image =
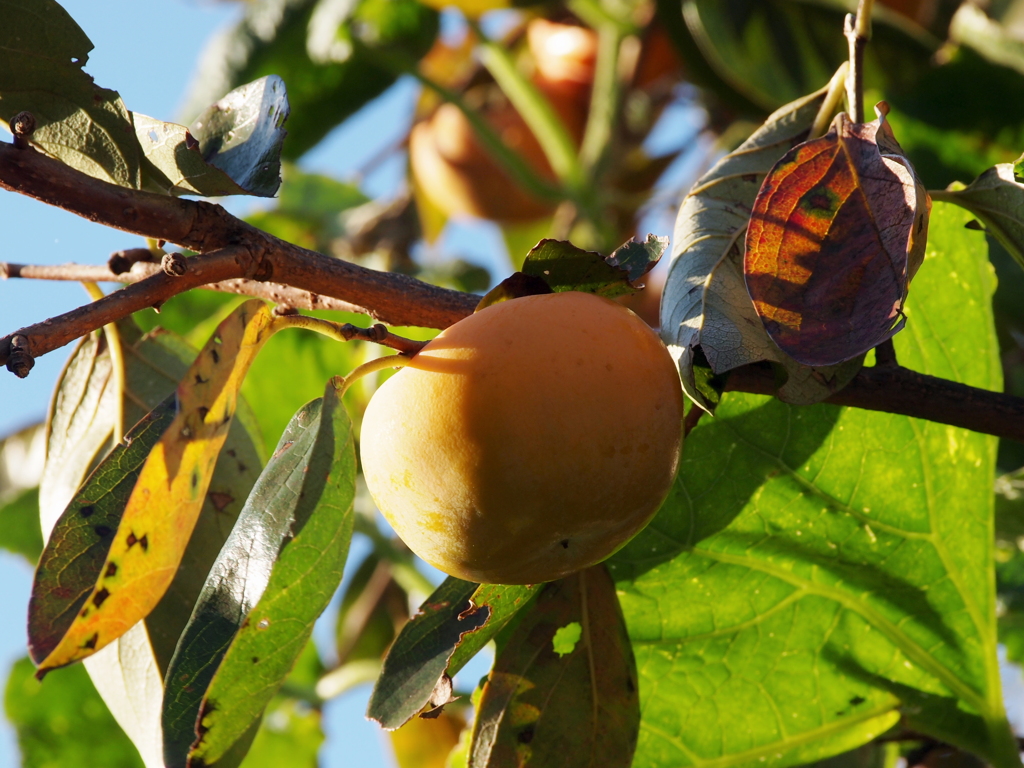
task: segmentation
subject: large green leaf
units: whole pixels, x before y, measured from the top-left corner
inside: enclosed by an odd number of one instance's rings
[[[83,69],[93,45],[78,25],[55,0],[0,0],[0,115],[6,122],[22,110],[32,111],[37,125],[32,140],[49,154],[90,175],[121,185],[135,188],[139,187],[141,154],[129,114],[117,92],[97,87]]]
[[[412,63],[428,51],[437,33],[437,13],[413,0],[258,0],[246,4],[245,15],[238,25],[217,37],[205,52],[201,66],[202,78],[195,83],[185,110],[190,119],[233,88],[266,75],[279,75],[287,85],[292,114],[283,150],[286,158],[295,159],[316,144],[334,127],[390,86],[397,79],[393,69],[378,63],[378,57],[407,57]]]
[[[116,394],[111,378],[110,357],[102,335],[90,335],[79,345],[62,375],[50,415],[47,456],[40,492],[40,516],[49,541],[37,574],[30,619],[33,641],[74,616],[76,603],[95,581],[134,480],[122,474],[145,458],[145,441],[116,449],[106,465],[98,466],[85,488],[78,492],[86,473],[106,455],[114,421]],[[150,764],[160,761],[159,713],[163,675],[215,555],[228,534],[262,463],[262,448],[250,409],[241,404],[213,478],[195,533],[172,586],[145,623],[138,624],[126,637],[85,662],[105,701]],[[171,394],[196,351],[173,334],[155,330],[144,337],[130,320],[119,323],[125,362],[125,422],[132,425]]]
[[[34,665],[25,657],[15,663],[8,678],[4,698],[7,718],[16,730],[23,768],[56,768],[60,766],[102,766],[106,768],[140,768],[143,764],[135,748],[110,714],[83,668],[76,666],[55,671],[43,684],[34,678]]]
[[[643,715],[636,763],[648,766],[782,766],[811,761],[863,744],[903,718],[910,728],[967,748],[1000,766],[1018,765],[1017,749],[1003,717],[997,661],[992,566],[992,484],[996,439],[900,416],[821,405],[799,408],[756,396],[731,393],[724,397],[714,420],[704,420],[688,437],[675,489],[651,525],[610,561],[638,660]],[[994,282],[983,234],[963,228],[970,215],[937,203],[925,262],[910,293],[907,329],[894,339],[900,362],[912,369],[998,391],[1001,377],[990,306]]]
[[[356,464],[352,428],[332,381],[322,397],[303,408],[289,426],[216,562],[169,669],[164,700],[164,755],[167,765],[224,765],[257,722],[308,642],[315,621],[326,606],[340,582],[352,532]]]

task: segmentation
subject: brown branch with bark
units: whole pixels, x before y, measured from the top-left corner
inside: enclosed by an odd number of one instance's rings
[[[235,218],[218,205],[125,189],[90,177],[30,149],[0,143],[0,187],[38,199],[107,226],[183,246],[201,254],[188,259],[184,274],[171,275],[161,265],[142,261],[134,263],[128,273],[116,274],[107,267],[76,265],[53,267],[6,264],[0,275],[10,277],[126,282],[130,284],[91,304],[0,338],[0,363],[26,375],[33,359],[139,309],[156,305],[185,290],[202,287],[264,298],[292,308],[353,310],[390,324],[443,328],[470,314],[479,300],[477,296],[432,286],[402,274],[378,272],[309,251],[278,239]],[[850,384],[827,400],[831,403],[921,418],[1024,442],[1024,399],[979,389],[907,370],[890,361],[884,365],[862,369]],[[727,389],[775,396],[778,387],[770,366],[755,364],[730,372]]]

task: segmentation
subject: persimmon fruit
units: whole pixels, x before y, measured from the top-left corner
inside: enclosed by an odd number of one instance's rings
[[[605,559],[649,522],[671,488],[681,449],[682,394],[675,365],[657,335],[628,308],[592,294],[565,292],[513,299],[486,308],[444,330],[373,395],[362,422],[361,459],[368,490],[382,513],[412,550],[440,570],[465,580],[504,584],[538,583],[555,579]]]

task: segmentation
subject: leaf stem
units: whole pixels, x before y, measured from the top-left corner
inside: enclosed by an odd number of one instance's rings
[[[339,397],[343,396],[355,381],[370,373],[391,368],[401,368],[409,364],[412,358],[403,354],[397,354],[376,358],[358,366],[339,382],[337,376],[335,385],[338,390]]]
[[[597,170],[610,147],[617,115],[622,84],[619,72],[620,49],[624,36],[619,25],[609,21],[598,26],[598,46],[590,108],[579,158],[585,173],[590,180],[594,179]]]
[[[377,343],[396,350],[405,355],[412,355],[419,351],[426,343],[399,336],[388,331],[383,324],[376,324],[369,328],[362,328],[349,323],[342,324],[310,316],[295,314],[276,315],[273,325],[272,332],[287,328],[298,328],[312,331],[341,342],[359,340]]]
[[[847,84],[847,100],[852,123],[864,123],[863,94],[863,62],[864,50],[871,37],[871,16],[874,0],[859,0],[856,16],[848,13],[845,19],[844,34],[848,40],[850,69]]]
[[[106,338],[111,362],[113,382],[116,395],[115,412],[115,419],[113,427],[113,445],[117,447],[124,439],[124,412],[125,368],[123,350],[120,334],[115,322],[103,325],[103,331]],[[106,296],[95,282],[85,281],[81,283],[89,295],[95,302]]]
[[[826,95],[810,130],[808,140],[820,137],[827,131],[832,119],[843,96],[845,86],[848,78],[849,68],[849,62],[843,62],[836,71],[830,81]]]

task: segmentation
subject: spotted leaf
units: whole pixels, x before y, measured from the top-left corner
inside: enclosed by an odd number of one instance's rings
[[[239,388],[253,358],[270,335],[271,313],[263,303],[253,300],[242,305],[220,324],[177,388],[178,412],[144,463],[117,530],[111,532],[111,545],[95,586],[61,640],[40,664],[40,673],[85,658],[125,633],[156,606],[174,577],[205,500],[214,467],[234,415]]]

